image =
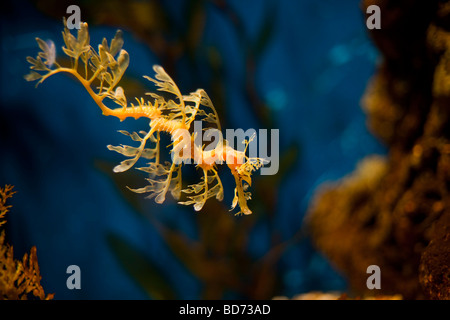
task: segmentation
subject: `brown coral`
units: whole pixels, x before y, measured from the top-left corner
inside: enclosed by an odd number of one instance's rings
[[[31,248],[30,254],[25,254],[22,260],[15,260],[13,254],[13,247],[5,243],[5,231],[0,232],[0,299],[5,300],[25,300],[31,298],[44,299],[48,300],[53,298],[53,294],[45,295],[44,291],[40,283],[41,279],[37,258],[36,247]],[[14,194],[12,186],[8,185],[0,189],[0,226],[6,223],[5,216],[11,206],[6,206],[6,201]]]
[[[367,90],[362,102],[368,117],[368,124],[373,133],[385,142],[390,149],[385,161],[375,158],[366,159],[356,172],[337,184],[320,189],[309,209],[308,222],[311,228],[314,242],[348,278],[353,289],[358,294],[371,294],[366,285],[366,268],[373,263],[381,267],[381,294],[400,294],[407,299],[427,298],[438,299],[450,299],[450,263],[449,259],[450,247],[450,129],[450,4],[437,1],[417,1],[367,0],[363,2],[363,12],[371,4],[379,5],[382,13],[382,30],[371,30],[371,35],[382,55],[383,61]]]

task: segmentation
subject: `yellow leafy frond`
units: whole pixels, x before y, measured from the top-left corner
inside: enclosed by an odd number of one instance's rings
[[[40,283],[41,279],[37,257],[36,247],[32,247],[29,254],[25,254],[22,260],[15,260],[13,254],[13,247],[5,242],[5,231],[0,232],[0,299],[5,300],[24,300],[33,298],[36,299],[47,300],[53,298],[53,294],[45,295],[44,290]],[[6,206],[6,200],[15,193],[12,186],[8,185],[0,189],[0,226],[5,223],[5,216],[11,206]]]

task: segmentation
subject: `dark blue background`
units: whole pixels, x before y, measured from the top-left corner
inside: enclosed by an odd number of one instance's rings
[[[3,6],[1,26],[0,184],[13,184],[17,193],[11,202],[13,208],[8,218],[7,231],[18,258],[35,244],[46,292],[55,293],[55,299],[143,299],[148,297],[138,284],[123,270],[107,245],[105,234],[112,232],[120,235],[145,253],[169,274],[178,298],[195,299],[200,297],[201,285],[174,257],[149,221],[135,214],[109,177],[95,165],[97,159],[117,163],[121,158],[106,149],[106,145],[126,142],[116,130],[146,130],[147,122],[127,120],[123,124],[114,118],[104,117],[81,86],[70,78],[60,75],[50,78],[37,88],[22,78],[29,71],[25,57],[39,52],[34,38],[53,39],[61,55],[62,23],[43,14],[26,1],[13,1]],[[352,171],[358,160],[371,153],[383,153],[384,149],[368,131],[360,101],[368,81],[375,70],[377,54],[369,39],[358,1],[268,0],[239,1],[228,1],[242,19],[244,31],[249,39],[256,35],[263,22],[266,7],[273,5],[273,34],[257,65],[256,88],[264,101],[273,111],[273,128],[280,128],[280,152],[295,142],[302,148],[296,165],[290,169],[277,192],[276,211],[271,227],[288,239],[298,231],[314,190],[324,181],[335,180]],[[212,5],[207,5],[206,26],[201,42],[216,47],[222,58],[226,116],[221,122],[232,128],[261,128],[244,95],[244,48],[231,22]],[[339,276],[321,255],[313,250],[308,240],[303,240],[285,253],[279,263],[281,285],[277,294],[290,296],[313,290],[347,290],[345,279]],[[125,48],[131,56],[128,73],[153,76],[152,65],[161,62],[141,40],[124,28]],[[148,206],[156,218],[166,221],[194,237],[197,231],[189,215],[196,214],[169,201],[159,207],[150,200]],[[254,227],[248,249],[250,255],[264,255],[269,236],[266,227]],[[80,265],[82,273],[82,290],[66,289],[66,267],[72,264]],[[176,66],[178,82],[183,90],[191,90],[190,83],[198,75],[187,73],[187,62],[181,58]],[[117,28],[90,25],[91,43],[95,48],[103,37],[111,38]],[[164,7],[175,20],[180,18],[183,1],[163,1]],[[228,206],[231,201],[229,192],[224,200]]]

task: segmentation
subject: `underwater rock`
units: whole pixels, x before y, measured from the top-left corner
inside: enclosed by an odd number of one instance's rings
[[[378,5],[381,9],[382,25],[380,30],[371,30],[370,35],[381,53],[382,61],[362,100],[363,107],[367,114],[368,127],[390,148],[386,159],[372,156],[363,160],[355,172],[336,183],[320,187],[315,196],[308,211],[307,220],[315,244],[348,279],[352,290],[359,295],[374,295],[366,286],[367,275],[366,270],[369,265],[378,265],[381,270],[381,290],[375,290],[377,294],[400,294],[406,299],[449,299],[450,265],[450,121],[450,3],[435,1],[417,1],[367,0],[362,2],[363,13],[369,5]]]
[[[420,275],[419,279],[426,296],[432,299],[441,299],[450,300],[450,273],[449,269],[450,263],[450,212],[446,211],[434,225],[434,229],[433,232],[434,236],[427,247],[422,254],[420,268]]]

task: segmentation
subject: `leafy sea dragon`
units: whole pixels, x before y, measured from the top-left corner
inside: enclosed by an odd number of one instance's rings
[[[49,77],[59,73],[66,73],[76,78],[87,91],[104,115],[117,117],[122,121],[127,118],[148,118],[150,122],[148,131],[133,132],[119,131],[135,142],[137,146],[122,145],[118,146],[108,145],[108,149],[119,153],[128,158],[114,168],[114,173],[123,172],[133,167],[140,158],[151,160],[146,167],[136,168],[149,174],[146,187],[129,190],[139,193],[149,193],[148,198],[154,198],[157,203],[163,203],[168,192],[178,201],[182,192],[187,194],[187,201],[178,203],[185,205],[193,205],[196,211],[200,211],[209,198],[215,197],[220,201],[224,199],[223,186],[215,164],[226,162],[236,182],[232,210],[238,205],[240,210],[236,214],[252,214],[246,202],[251,198],[251,193],[246,190],[251,184],[251,173],[263,166],[265,160],[260,158],[250,158],[245,154],[251,139],[243,141],[246,150],[240,152],[231,147],[225,139],[221,139],[214,149],[208,150],[194,143],[197,134],[190,129],[194,120],[204,121],[221,133],[221,128],[218,115],[208,95],[202,88],[183,96],[176,84],[161,66],[156,65],[152,68],[156,72],[155,78],[144,77],[154,83],[157,88],[172,98],[168,100],[158,93],[147,93],[153,101],[146,101],[142,98],[136,100],[136,104],[128,103],[123,88],[118,85],[129,64],[129,55],[122,47],[124,43],[122,33],[119,29],[110,43],[104,38],[97,51],[91,46],[87,23],[81,23],[76,38],[69,30],[64,19],[63,37],[65,45],[61,49],[70,59],[70,66],[64,67],[57,62],[54,42],[35,38],[41,50],[36,58],[26,57],[32,71],[24,77],[29,81],[38,81],[36,86]],[[182,189],[181,168],[188,161],[193,160],[204,173],[200,182]],[[160,163],[160,133],[170,134],[173,142],[166,147],[171,147],[172,162]],[[104,104],[105,98],[112,101],[119,106],[113,109]]]

